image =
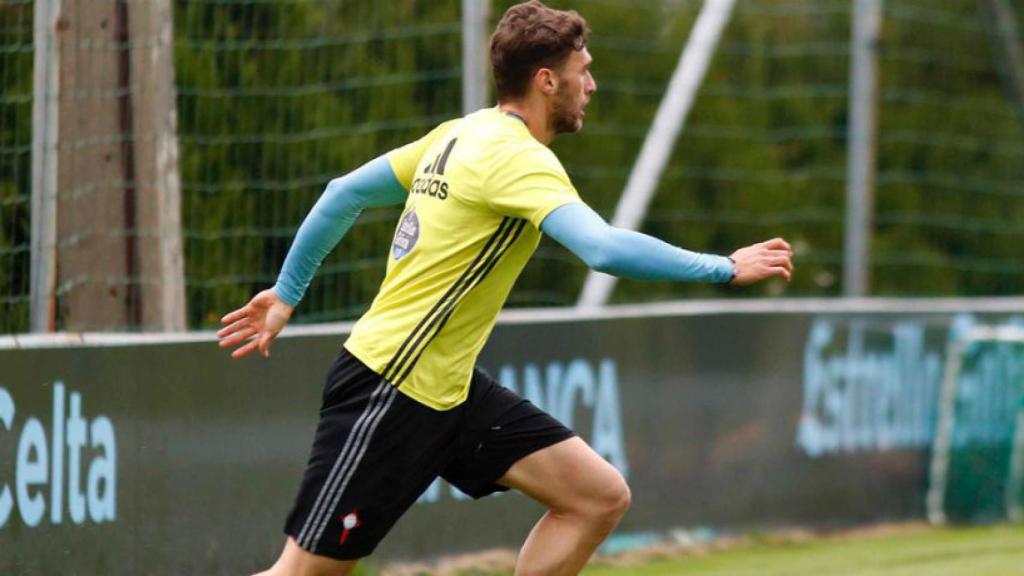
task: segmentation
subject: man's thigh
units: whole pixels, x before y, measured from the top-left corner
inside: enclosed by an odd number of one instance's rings
[[[467,413],[461,427],[456,458],[446,465],[440,476],[473,498],[480,498],[492,493],[507,490],[508,487],[497,482],[515,463],[532,454],[574,437],[574,433],[540,408],[500,385],[484,372],[477,370],[474,374],[469,396],[464,406]]]
[[[587,508],[592,503],[617,499],[621,493],[627,489],[622,475],[579,437],[573,437],[533,453],[516,462],[498,481],[501,485],[519,490],[554,511],[574,511]]]

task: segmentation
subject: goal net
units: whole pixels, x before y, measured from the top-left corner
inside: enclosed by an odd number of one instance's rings
[[[973,523],[1007,520],[1024,521],[1024,326],[979,326],[950,343],[939,402],[938,421],[933,447],[930,471],[930,484],[926,502],[928,517],[932,523]]]

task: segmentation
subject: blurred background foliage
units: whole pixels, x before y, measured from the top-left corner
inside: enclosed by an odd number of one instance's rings
[[[258,0],[174,0],[175,54],[189,327],[205,328],[273,281],[297,227],[327,181],[461,113],[461,16],[458,2]],[[739,0],[641,230],[690,249],[727,254],[739,246],[784,235],[796,248],[794,280],[738,289],[702,284],[619,282],[614,303],[720,296],[836,296],[841,294],[851,14],[850,0]],[[886,0],[880,53],[878,155],[871,260],[872,296],[978,296],[1020,294],[1024,285],[1024,106],[1008,92],[1003,57],[975,0]],[[585,200],[609,219],[702,4],[698,1],[550,0],[550,6],[577,9],[594,29],[590,45],[598,87],[581,134],[560,137],[553,145]],[[5,298],[0,332],[22,332],[27,325],[31,115],[31,1],[0,4],[0,57],[4,61],[0,97],[0,292]],[[386,254],[399,209],[369,209],[322,268],[295,318],[299,323],[353,319],[368,307],[383,276]],[[568,252],[546,238],[510,296],[510,306],[573,305],[587,269]],[[492,25],[512,2],[492,1]]]

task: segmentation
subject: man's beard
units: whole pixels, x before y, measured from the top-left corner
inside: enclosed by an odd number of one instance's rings
[[[568,133],[575,133],[581,129],[582,123],[579,117],[579,111],[573,112],[572,107],[572,97],[567,93],[559,92],[554,100],[550,118],[550,124],[555,134]]]

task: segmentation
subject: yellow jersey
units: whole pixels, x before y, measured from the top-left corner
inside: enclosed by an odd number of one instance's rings
[[[466,400],[474,364],[517,277],[539,244],[541,223],[550,212],[563,205],[582,201],[555,154],[532,136],[521,119],[491,107],[442,124],[420,139],[386,155],[397,179],[409,193],[390,248],[385,279],[369,310],[359,319],[344,347],[409,397],[440,411],[452,408]]]

